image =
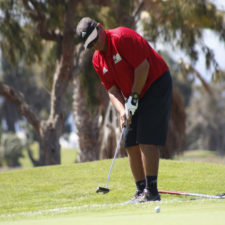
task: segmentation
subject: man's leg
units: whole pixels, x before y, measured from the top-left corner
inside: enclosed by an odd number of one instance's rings
[[[129,162],[130,166],[135,182],[143,180],[145,180],[145,175],[142,161],[142,157],[140,149],[138,145],[134,146],[126,148],[128,155]]]
[[[130,147],[128,147],[126,148],[128,155],[129,162],[132,173],[137,187],[137,191],[135,195],[137,195],[141,194],[146,186],[145,177],[145,175],[142,161],[142,157],[140,149],[138,145]]]
[[[144,170],[145,175],[148,176],[158,176],[159,161],[160,155],[159,151],[159,147],[155,145],[147,145],[141,144],[140,147],[142,154],[142,158]]]
[[[158,193],[157,184],[158,173],[159,163],[160,154],[159,151],[159,147],[154,145],[142,145],[144,144],[140,145],[140,146],[142,154],[142,158],[145,176],[146,176],[146,191],[152,196],[148,198],[151,200],[160,200],[160,197]]]

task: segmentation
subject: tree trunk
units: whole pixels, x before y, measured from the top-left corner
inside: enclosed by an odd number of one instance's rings
[[[49,165],[54,164],[60,164],[60,148],[59,139],[61,135],[63,129],[64,119],[64,111],[63,113],[64,105],[64,101],[65,95],[69,82],[71,78],[74,65],[74,23],[75,15],[76,1],[71,0],[67,2],[68,6],[65,14],[63,36],[57,40],[58,47],[59,51],[59,56],[58,61],[56,65],[56,72],[55,70],[53,85],[51,95],[51,102],[50,115],[47,121],[42,121],[40,128],[40,138],[41,146],[44,148],[40,150],[45,152],[45,164]]]
[[[105,115],[104,123],[102,128],[101,131],[101,136],[100,155],[100,159],[113,158],[116,149],[117,143],[121,134],[119,117],[116,111],[111,102],[109,102]],[[124,145],[122,139],[120,147],[119,145],[118,157],[122,157],[127,156]]]
[[[102,114],[102,107],[96,107],[92,112],[88,109],[87,104],[86,98],[80,81],[79,79],[75,79],[74,81],[73,106],[74,115],[75,119],[75,123],[77,128],[79,140],[79,152],[77,160],[79,162],[83,162],[97,160],[99,159],[100,135],[100,131],[102,124],[101,120]]]
[[[39,158],[40,162],[44,162],[44,165],[60,164],[61,163],[60,150],[59,138],[61,134],[62,130],[62,128],[58,128],[56,127],[56,123],[49,121],[42,121],[40,130],[41,136],[41,142],[40,146],[43,148],[39,149],[46,154],[40,154],[41,157],[43,157],[43,158]],[[62,126],[63,122],[63,120],[61,123]]]
[[[4,103],[5,107],[5,117],[7,126],[7,130],[11,132],[16,132],[15,127],[15,122],[18,117],[17,115],[18,115],[16,108],[14,107],[13,106],[11,102],[6,102]]]
[[[44,17],[32,17],[37,22],[40,34],[44,39],[54,41],[57,43],[59,52],[58,53],[58,59],[56,63],[56,67],[51,95],[51,104],[49,117],[47,121],[41,121],[31,108],[26,102],[22,93],[0,82],[0,95],[2,95],[15,104],[19,109],[22,115],[24,115],[34,128],[40,139],[40,157],[36,165],[45,165],[60,164],[60,148],[59,139],[62,132],[64,121],[63,114],[65,94],[69,83],[74,73],[74,28],[75,12],[77,1],[70,0],[66,3],[67,5],[64,20],[64,29],[61,35],[53,34],[46,29]],[[23,2],[25,7],[30,10],[28,2],[24,0]]]
[[[87,104],[79,79],[75,79],[77,80],[74,80],[74,91],[73,96],[74,100],[73,105],[73,110],[75,113],[75,122],[78,134],[79,140],[79,151],[77,160],[78,162],[82,162],[96,160],[98,159],[98,153],[97,149],[98,143],[98,126],[96,116],[97,118],[96,112],[96,108],[93,113],[88,112],[86,104]]]

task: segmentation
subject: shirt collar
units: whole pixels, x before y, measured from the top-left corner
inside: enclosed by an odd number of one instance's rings
[[[109,31],[107,30],[105,30],[106,34],[106,37],[107,41],[106,39],[107,43],[107,52],[101,52],[106,56],[110,56],[111,48],[111,44],[112,46],[111,41],[111,36]]]

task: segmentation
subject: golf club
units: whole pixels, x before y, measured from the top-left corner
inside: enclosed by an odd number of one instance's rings
[[[190,196],[194,196],[204,198],[219,199],[225,199],[225,193],[220,194],[216,195],[202,194],[197,193],[193,193],[178,191],[171,191],[159,190],[159,193],[164,194],[180,195]]]
[[[123,135],[125,131],[125,127],[123,127],[122,130],[119,140],[117,144],[113,160],[109,171],[107,181],[106,188],[104,187],[97,187],[96,193],[97,191],[97,193],[101,193],[105,194],[109,192],[111,190],[108,187],[109,180],[110,176],[115,160],[117,156],[117,155],[120,145]]]

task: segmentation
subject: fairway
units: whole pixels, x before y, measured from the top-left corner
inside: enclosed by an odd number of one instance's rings
[[[128,158],[117,159],[110,179],[109,186],[111,191],[106,195],[96,193],[96,187],[105,185],[108,171],[111,164],[111,160],[107,160],[68,165],[51,166],[11,171],[0,173],[0,225],[65,225],[69,224],[84,225],[112,225],[127,225],[125,224],[134,225],[150,224],[159,225],[163,224],[170,225],[224,225],[225,217],[225,199],[210,199],[187,196],[181,196],[161,194],[162,201],[142,204],[125,204],[135,191],[133,180],[129,169]],[[215,195],[225,192],[225,166],[217,164],[190,162],[185,162],[169,160],[161,160],[159,175],[159,189],[168,190],[175,190]],[[161,212],[157,214],[154,210],[156,206],[160,206]]]

